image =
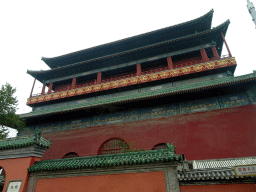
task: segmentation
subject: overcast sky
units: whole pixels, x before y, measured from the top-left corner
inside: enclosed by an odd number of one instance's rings
[[[246,6],[247,0],[216,0],[212,1],[206,0],[181,0],[177,1],[171,0],[146,1],[142,0],[117,1],[111,0],[94,1],[90,0],[76,1],[55,0],[33,1],[19,0],[17,1],[0,1],[0,21],[1,25],[0,38],[0,61],[1,65],[0,76],[0,84],[7,82],[17,89],[16,95],[19,101],[19,106],[18,113],[22,113],[31,112],[30,108],[26,106],[26,101],[30,94],[33,82],[33,78],[26,73],[27,69],[32,70],[48,69],[47,65],[41,60],[41,56],[48,57],[53,57],[88,48],[94,46],[125,38],[169,26],[192,20],[203,15],[214,8],[212,27],[217,26],[229,19],[231,23],[226,35],[226,39],[232,54],[235,57],[238,64],[236,71],[235,76],[246,74],[251,72],[256,69],[255,60],[256,30]],[[37,81],[35,93],[40,93],[42,85]],[[225,47],[222,54],[227,54]],[[250,1],[256,5],[256,0]]]

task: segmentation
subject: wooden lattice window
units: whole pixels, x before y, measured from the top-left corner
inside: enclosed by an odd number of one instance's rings
[[[124,142],[124,141],[120,139],[114,138],[115,139],[106,140],[108,141],[104,142],[100,148],[99,153],[99,155],[112,154],[116,154],[121,152],[121,143],[119,142]]]
[[[161,143],[156,145],[151,149],[153,150],[164,149],[168,148],[167,147],[166,143]]]
[[[65,154],[63,158],[68,158],[79,157],[77,153],[73,152],[69,152],[71,153],[67,153],[66,156]]]

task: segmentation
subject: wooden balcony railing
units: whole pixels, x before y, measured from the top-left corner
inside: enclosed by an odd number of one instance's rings
[[[76,88],[86,87],[89,86],[97,84],[96,83],[96,78],[95,80],[91,80],[80,83],[76,85]]]
[[[132,73],[128,73],[119,75],[110,76],[112,77],[103,78],[101,82],[103,83],[119,80],[129,78],[135,77],[136,76],[136,72],[130,72]]]
[[[199,57],[195,59],[194,59],[191,61],[185,60],[181,60],[173,62],[173,69],[185,67],[198,64],[203,63],[203,60]],[[128,73],[117,75],[115,75],[110,77],[106,77],[101,80],[101,83],[105,83],[119,80],[124,79],[131,78],[137,76],[136,72],[130,72],[132,73]],[[169,68],[164,66],[161,66],[157,68],[149,68],[142,70],[141,75],[145,75],[164,71],[169,70]],[[85,82],[79,83],[76,84],[75,88],[87,87],[88,86],[95,85],[97,84],[97,80],[95,78],[94,80],[90,80]],[[51,92],[53,93],[60,92],[68,90],[72,89],[71,88],[71,83],[66,85],[61,85],[55,88],[55,90]],[[220,57],[220,59],[229,58],[231,56],[227,55],[224,55]],[[212,61],[219,60],[219,58],[218,58],[212,57],[214,58],[209,58],[209,61]],[[37,94],[33,94],[32,97],[37,97],[41,95],[41,93]],[[46,95],[47,93],[43,94]]]

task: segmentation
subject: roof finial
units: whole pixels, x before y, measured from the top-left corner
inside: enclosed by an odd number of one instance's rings
[[[35,141],[40,141],[41,135],[41,130],[37,129],[36,131],[35,129],[34,136]]]

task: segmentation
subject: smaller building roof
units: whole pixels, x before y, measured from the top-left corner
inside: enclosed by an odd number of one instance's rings
[[[193,168],[196,169],[217,169],[225,167],[227,168],[231,168],[238,165],[245,165],[256,164],[256,157],[245,157],[241,158],[237,158],[221,159],[203,160],[199,160],[193,161]]]
[[[52,160],[38,161],[32,166],[28,168],[29,172],[52,171],[66,170],[77,169],[85,169],[105,167],[110,167],[128,165],[145,164],[152,163],[165,162],[178,161],[182,158],[177,154],[175,154],[173,145],[167,144],[167,149],[154,150],[150,151],[146,151],[132,152],[115,154],[84,157],[67,158],[63,159]]]
[[[233,169],[229,168],[225,168],[227,169],[203,170],[193,170],[182,172],[178,171],[178,179],[181,181],[187,181],[204,180],[219,180],[236,179],[241,177],[236,176]]]
[[[41,138],[41,133],[38,131],[36,131],[34,135],[29,137],[19,137],[11,138],[0,141],[0,150],[12,149],[17,148],[21,148],[31,146],[36,146],[48,149],[50,147],[51,143],[51,142],[47,140],[42,137]]]
[[[180,163],[177,168],[178,174],[178,179],[183,182],[187,181],[208,180],[223,180],[236,179],[243,178],[245,177],[240,177],[235,174],[233,167],[239,165],[247,165],[256,164],[256,158],[255,156],[253,157],[231,158],[226,159],[194,160],[193,163],[193,169],[188,169],[188,165],[185,165],[190,162],[184,162],[184,166]]]

